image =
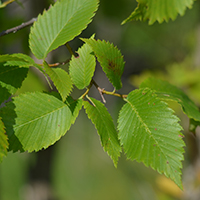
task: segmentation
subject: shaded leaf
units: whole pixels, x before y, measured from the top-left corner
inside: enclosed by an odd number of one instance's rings
[[[63,101],[65,101],[67,96],[69,95],[72,89],[72,82],[70,77],[68,73],[62,69],[60,68],[50,68],[46,62],[44,62],[44,68],[46,72],[53,82],[59,92],[61,96]]]
[[[17,91],[17,89],[21,87],[22,83],[26,77],[28,73],[28,68],[25,68],[17,66],[4,66],[1,62],[0,65],[0,103],[1,103],[6,100]]]
[[[169,108],[166,103],[161,101],[150,89],[141,89],[130,92],[126,100],[128,102],[123,106],[120,112],[118,120],[118,126],[120,142],[123,147],[128,159],[135,160],[139,162],[143,162],[146,166],[150,166],[154,169],[170,178],[182,189],[181,176],[181,172],[184,149],[183,150],[184,143],[182,139],[183,136],[180,132],[182,128],[178,123],[179,119],[173,115],[173,111]]]
[[[0,117],[0,162],[2,162],[3,156],[4,158],[7,154],[8,145],[7,136],[5,133],[5,128],[3,123]]]
[[[140,86],[140,88],[144,88],[147,87],[153,89],[151,90],[155,90],[156,93],[161,99],[166,100],[172,100],[178,102],[182,107],[184,113],[190,118],[192,118],[198,121],[200,121],[200,113],[198,108],[192,100],[180,89],[173,85],[172,85],[166,81],[163,81],[158,79],[152,78],[147,78]]]
[[[31,50],[35,56],[39,59],[45,59],[48,53],[60,46],[71,40],[82,32],[92,20],[91,18],[94,16],[98,6],[98,0],[62,0],[56,2],[48,11],[44,11],[43,15],[39,15],[37,20],[34,24],[31,30],[29,42]]]
[[[83,89],[90,84],[92,78],[94,74],[96,62],[94,55],[91,54],[92,50],[92,49],[88,44],[84,44],[81,48],[79,48],[78,52],[77,52],[79,56],[78,57],[72,56],[72,58],[70,62],[69,71],[71,77],[73,82],[76,86],[79,89]]]
[[[85,42],[91,46],[103,70],[106,74],[109,80],[117,90],[121,88],[122,87],[121,78],[122,75],[124,70],[124,62],[123,57],[120,51],[112,44],[103,40],[104,41],[92,39],[81,39]]]
[[[174,1],[168,0],[164,0],[166,1],[160,0],[136,0],[138,1],[138,5],[136,9],[132,12],[130,16],[122,22],[122,24],[134,20],[147,20],[148,18],[150,25],[157,21],[160,23],[162,23],[164,21],[168,22],[169,20],[170,19],[175,20],[178,14],[183,15],[184,15],[186,8],[191,8],[194,2],[194,0],[172,0]]]
[[[23,94],[13,98],[13,102],[9,102],[0,112],[0,114],[5,125],[7,134],[9,139],[9,150],[18,151],[18,150],[31,152],[34,151],[38,151],[49,146],[53,144],[63,136],[69,129],[71,125],[72,121],[72,113],[68,105],[53,96],[42,93],[37,92],[35,93],[29,93]]]
[[[92,98],[91,99],[91,100],[94,105],[92,105],[88,102],[86,101],[85,100],[83,104],[89,119],[91,119],[92,122],[95,126],[99,135],[100,135],[101,143],[105,151],[106,151],[113,161],[115,166],[117,166],[118,158],[120,156],[121,148],[119,144],[117,131],[116,130],[112,119],[105,106],[100,102],[99,101]]]

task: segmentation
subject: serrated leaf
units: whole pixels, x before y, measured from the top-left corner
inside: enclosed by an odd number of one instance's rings
[[[121,23],[123,24],[129,21],[136,20],[142,20],[140,19],[146,20],[148,19],[150,25],[157,21],[160,23],[162,23],[164,21],[168,22],[169,20],[170,19],[175,20],[178,14],[183,15],[184,15],[186,8],[191,8],[194,2],[194,0],[172,0],[174,1],[168,0],[164,0],[166,1],[160,0],[136,0],[138,1],[138,5],[136,9],[132,12],[130,16]]]
[[[122,86],[121,77],[123,73],[124,69],[124,62],[123,57],[120,51],[112,44],[103,40],[104,41],[92,39],[81,39],[85,42],[91,46],[103,70],[106,74],[109,80],[117,90],[121,88]]]
[[[10,54],[0,55],[0,62],[5,62],[4,66],[14,66],[25,67],[30,68],[28,67],[33,66],[37,68],[41,71],[43,71],[40,65],[36,64],[32,58],[24,54],[20,53],[15,53],[17,54]]]
[[[41,15],[39,15],[37,20],[34,24],[31,30],[29,42],[31,50],[35,56],[39,59],[45,59],[48,53],[60,46],[71,40],[82,32],[92,20],[91,18],[94,16],[98,6],[98,0],[62,0],[57,2],[47,11],[46,11]]]
[[[118,159],[120,155],[121,149],[120,145],[119,144],[118,135],[116,130],[112,119],[105,106],[100,102],[99,101],[92,98],[91,99],[93,105],[86,101],[83,102],[84,106],[85,109],[89,119],[91,119],[92,122],[95,126],[99,135],[100,135],[101,143],[105,151],[106,151],[113,161],[115,166],[117,166]]]
[[[172,100],[178,102],[182,107],[183,112],[190,118],[192,118],[198,121],[200,121],[200,114],[199,109],[191,99],[180,89],[173,85],[172,85],[166,81],[163,81],[158,79],[152,78],[147,78],[140,86],[140,88],[144,88],[147,87],[153,90],[155,90],[156,93],[161,99],[166,100]]]
[[[18,151],[18,150],[31,152],[34,151],[38,151],[49,146],[53,144],[63,136],[69,129],[71,125],[72,121],[72,113],[68,105],[53,96],[42,93],[37,92],[35,93],[29,93],[23,94],[13,98],[13,102],[9,102],[0,112],[0,114],[5,125],[7,133],[9,140],[9,150]]]
[[[128,159],[135,160],[139,162],[143,162],[146,166],[150,166],[154,169],[170,178],[182,189],[181,176],[181,172],[184,149],[183,150],[184,143],[182,139],[182,135],[180,132],[182,128],[178,123],[179,119],[173,115],[173,111],[169,108],[166,103],[161,101],[150,89],[141,89],[132,91],[128,96],[126,100],[127,102],[122,108],[119,115],[118,122],[118,126],[120,142],[123,147]]]
[[[70,77],[68,73],[62,69],[60,68],[50,68],[46,62],[44,62],[44,68],[46,72],[53,82],[59,92],[61,96],[63,101],[65,101],[67,96],[69,95],[72,89],[72,82]]]
[[[96,62],[94,55],[91,54],[92,50],[92,49],[88,44],[84,44],[81,48],[79,48],[77,52],[79,56],[78,57],[72,56],[72,58],[70,62],[69,71],[71,77],[73,82],[78,89],[83,89],[89,85],[94,74]]]
[[[5,133],[5,128],[3,123],[0,117],[0,162],[2,162],[3,156],[4,158],[7,154],[8,145],[7,136]]]
[[[25,68],[17,66],[3,66],[2,62],[1,64],[0,62],[0,103],[1,103],[6,100],[17,91],[17,89],[21,87],[23,81],[26,77],[28,73],[28,68]]]

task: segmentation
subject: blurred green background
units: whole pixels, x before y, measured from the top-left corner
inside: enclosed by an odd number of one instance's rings
[[[101,147],[99,138],[93,125],[82,110],[76,122],[61,140],[46,150],[35,153],[9,153],[0,165],[0,200],[127,200],[200,200],[200,134],[197,129],[196,137],[188,131],[189,120],[182,112],[177,104],[170,104],[179,117],[184,128],[186,147],[185,160],[183,164],[183,176],[184,192],[180,190],[173,182],[142,164],[134,161],[128,161],[122,154],[117,170],[111,160]],[[183,17],[178,16],[176,20],[161,24],[156,23],[150,26],[145,22],[132,22],[121,26],[120,24],[133,10],[137,4],[135,0],[101,0],[99,9],[93,21],[80,37],[89,37],[96,32],[96,38],[108,40],[120,49],[126,62],[125,69],[122,79],[124,87],[119,92],[125,94],[138,87],[143,80],[151,75],[166,80],[183,89],[198,106],[200,106],[200,21],[199,13],[200,2],[196,0],[192,10],[188,9]],[[0,32],[18,25],[35,17],[50,5],[51,0],[21,0],[23,8],[15,2],[0,10]],[[28,45],[28,35],[31,28],[26,28],[15,33],[0,37],[0,54],[15,53],[20,52],[31,55]],[[29,91],[43,91],[48,89],[43,77],[35,69],[31,68],[27,77],[18,93]],[[115,97],[106,97],[106,105],[116,123],[118,112],[123,104],[122,100]],[[61,47],[48,55],[48,62],[53,63],[66,60],[70,55],[65,47]],[[102,88],[109,90],[113,89],[98,65],[94,79]],[[70,44],[75,52],[83,42],[76,38]],[[89,94],[100,100],[101,99],[97,91],[93,89]],[[72,96],[77,97],[80,93],[75,90]]]

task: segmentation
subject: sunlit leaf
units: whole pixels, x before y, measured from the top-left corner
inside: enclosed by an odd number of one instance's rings
[[[173,115],[173,111],[169,108],[166,103],[161,101],[150,89],[145,89],[141,89],[132,91],[128,96],[126,100],[127,102],[122,108],[119,115],[118,122],[118,126],[120,142],[123,147],[128,159],[135,160],[139,162],[143,162],[146,166],[150,166],[154,169],[170,178],[182,189],[181,176],[181,172],[184,149],[183,150],[184,143],[182,139],[183,135],[180,132],[182,128],[178,123],[179,119]]]
[[[147,87],[153,89],[151,90],[155,90],[156,94],[162,99],[172,100],[178,102],[182,107],[184,113],[190,118],[192,118],[198,121],[200,121],[200,114],[199,109],[191,99],[180,89],[166,81],[163,81],[158,79],[152,78],[147,78],[140,86],[140,88],[144,88]]]
[[[122,22],[122,24],[134,20],[149,20],[149,24],[152,24],[157,21],[160,23],[162,23],[164,21],[168,22],[169,20],[170,19],[175,20],[178,14],[183,15],[184,15],[185,11],[187,8],[191,8],[195,0],[147,0],[137,0],[138,4],[137,8],[133,11],[129,17]]]
[[[71,77],[73,82],[76,86],[79,89],[83,89],[90,84],[92,77],[93,77],[95,68],[96,62],[94,55],[91,54],[92,50],[92,49],[88,44],[84,44],[77,52],[78,53],[78,57],[72,56],[72,58],[70,62],[69,71]]]
[[[99,135],[100,135],[101,143],[105,151],[106,151],[113,161],[115,166],[117,166],[118,158],[120,155],[121,150],[118,139],[118,135],[116,130],[112,119],[105,106],[100,102],[99,101],[92,98],[91,99],[93,105],[86,101],[84,101],[84,107],[89,118],[95,126]]]
[[[94,16],[98,6],[98,0],[62,0],[56,2],[48,11],[44,11],[43,15],[39,15],[37,20],[31,29],[29,44],[32,51],[35,56],[39,59],[45,59],[48,53],[53,50],[71,40],[82,32],[92,20],[91,18]]]
[[[35,93],[29,93],[23,94],[13,98],[13,102],[9,102],[0,112],[0,114],[5,125],[7,134],[9,139],[9,150],[18,151],[18,150],[31,152],[40,150],[49,146],[53,144],[63,136],[69,129],[71,125],[72,121],[72,113],[68,105],[51,95],[46,94],[37,92]]]
[[[69,95],[72,89],[72,82],[70,77],[68,73],[62,69],[60,68],[50,68],[46,62],[45,61],[44,66],[45,70],[48,75],[51,79],[59,92],[61,96],[63,101],[65,101],[67,96]]]
[[[7,154],[8,145],[7,136],[5,133],[5,128],[3,123],[0,117],[0,162],[2,162],[3,156],[4,158]]]
[[[103,70],[106,74],[109,80],[117,90],[121,88],[122,86],[121,77],[123,73],[124,69],[124,62],[123,57],[120,51],[112,44],[103,40],[104,41],[92,39],[81,39],[85,42],[91,46]]]

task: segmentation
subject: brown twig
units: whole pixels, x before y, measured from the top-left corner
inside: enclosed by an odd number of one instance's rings
[[[26,27],[33,24],[37,19],[38,18],[33,18],[27,22],[23,23],[20,25],[10,29],[3,31],[0,33],[0,37],[11,33],[16,33],[17,31]]]

